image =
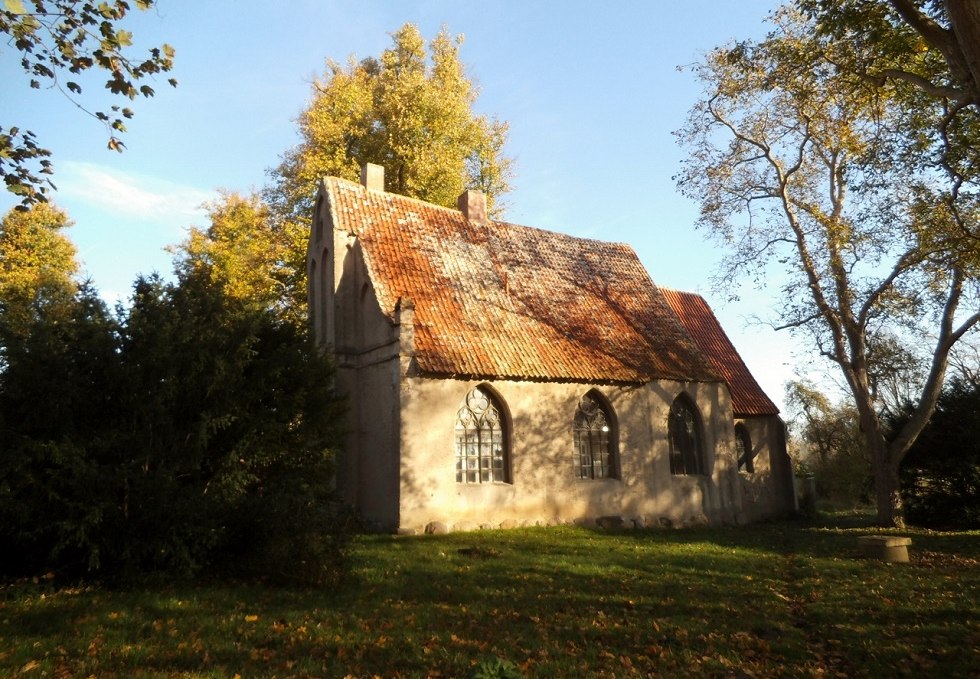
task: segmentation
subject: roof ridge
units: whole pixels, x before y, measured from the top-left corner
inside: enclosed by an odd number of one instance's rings
[[[559,236],[589,243],[594,243],[617,246],[627,248],[631,251],[635,252],[630,244],[625,242],[593,238],[575,235],[560,231],[531,226],[502,220],[496,220],[495,225],[524,229],[528,229],[537,232]]]
[[[359,182],[332,175],[323,177],[324,182],[331,180],[349,185],[350,188],[358,189],[366,194],[371,194],[381,196],[391,197],[396,199],[409,201],[423,205],[428,209],[434,209],[444,210],[462,216],[462,213],[455,207],[449,207],[430,202],[423,199],[410,196],[386,190],[382,191],[369,190]],[[488,223],[495,223],[494,220],[488,219]]]
[[[505,220],[488,218],[487,224],[498,227],[524,229],[590,243],[597,243],[605,245],[612,245],[628,249],[635,254],[635,251],[630,244],[622,241],[607,240],[576,235],[561,231],[522,224]],[[389,197],[399,200],[409,201],[423,205],[428,209],[444,210],[455,215],[463,216],[462,212],[455,207],[444,206],[418,198],[390,191],[370,191],[359,182],[332,175],[323,177],[324,181],[331,180],[346,184],[351,188],[367,193]]]
[[[658,284],[658,287],[662,290],[666,292],[671,292],[698,297],[705,301],[707,301],[704,295],[700,293],[682,289],[667,285],[662,285]]]

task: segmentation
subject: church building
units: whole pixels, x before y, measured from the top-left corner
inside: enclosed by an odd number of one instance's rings
[[[785,513],[793,508],[791,468],[778,409],[755,381],[702,297],[656,286],[630,247],[487,219],[485,196],[470,190],[461,195],[456,210],[385,192],[382,167],[367,165],[360,184],[332,177],[321,180],[307,254],[310,316],[318,343],[337,357],[337,386],[349,401],[346,441],[338,461],[337,488],[364,520],[377,529],[404,533],[580,522],[643,527],[747,522]]]

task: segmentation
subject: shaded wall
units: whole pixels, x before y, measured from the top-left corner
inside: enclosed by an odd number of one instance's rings
[[[351,234],[335,228],[325,196],[322,192],[318,197],[307,251],[308,287],[311,325],[319,346],[333,353],[337,361],[336,382],[338,391],[347,398],[344,445],[338,456],[336,477],[337,491],[369,522],[380,527],[398,527],[397,505],[399,493],[399,396],[401,347],[398,328],[381,311],[356,238]]]
[[[743,501],[743,508],[746,520],[752,521],[784,514],[795,511],[792,465],[787,452],[785,425],[778,416],[740,417],[736,422],[744,425],[749,434],[752,450],[754,471],[750,473],[743,471],[738,473]]]

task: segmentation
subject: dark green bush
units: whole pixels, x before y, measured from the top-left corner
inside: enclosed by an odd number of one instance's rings
[[[3,347],[0,375],[0,573],[21,575],[53,570],[68,576],[131,577],[154,572],[187,575],[229,563],[247,535],[250,574],[277,576],[288,571],[290,579],[326,585],[343,576],[349,524],[329,491],[341,404],[332,389],[333,367],[303,332],[274,313],[228,299],[202,277],[190,275],[171,285],[154,278],[138,280],[132,306],[111,316],[94,291],[83,286],[68,314],[53,319],[40,314],[27,334],[0,334]]]
[[[935,414],[902,463],[901,474],[901,489],[906,521],[914,525],[933,528],[980,529],[980,385],[975,380],[956,378],[945,389],[939,401]]]

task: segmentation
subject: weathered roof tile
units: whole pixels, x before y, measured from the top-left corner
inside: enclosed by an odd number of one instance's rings
[[[710,308],[704,298],[696,294],[661,288],[666,299],[684,326],[718,373],[722,375],[729,387],[732,397],[733,410],[736,417],[758,415],[775,415],[779,413],[778,407],[771,401],[751,374]]]
[[[502,222],[469,223],[461,212],[393,194],[368,190],[342,179],[328,178],[323,181],[333,213],[334,227],[357,236],[382,310],[393,322],[399,298],[411,298],[415,306],[415,355],[420,370],[425,374],[494,378],[621,383],[641,383],[654,379],[712,381],[720,379],[720,371],[703,356],[629,246],[581,238]]]

